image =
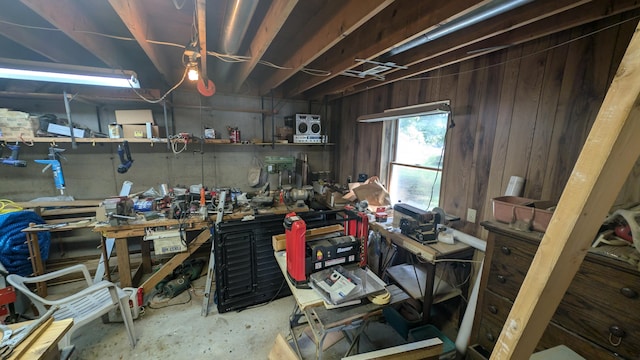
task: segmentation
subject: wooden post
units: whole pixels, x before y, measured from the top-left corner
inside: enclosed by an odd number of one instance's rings
[[[587,251],[634,164],[640,155],[640,37],[637,27],[635,32],[586,141],[521,288],[492,353],[491,359],[528,359],[539,341],[548,323],[582,262]]]

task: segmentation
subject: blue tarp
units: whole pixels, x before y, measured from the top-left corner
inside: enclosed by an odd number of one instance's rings
[[[29,251],[26,242],[26,235],[21,231],[29,226],[30,223],[43,224],[45,223],[41,217],[32,211],[17,211],[0,215],[0,261],[9,273],[17,274],[23,276],[28,276],[32,274],[33,270],[29,256]],[[43,261],[48,259],[50,243],[50,235],[48,231],[38,232],[38,241],[40,249],[40,254]]]

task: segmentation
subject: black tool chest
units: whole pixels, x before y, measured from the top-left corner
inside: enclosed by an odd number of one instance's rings
[[[251,306],[268,302],[291,294],[276,260],[272,244],[272,236],[284,233],[283,223],[285,214],[256,216],[256,220],[246,221],[235,220],[221,223],[216,226],[214,241],[216,268],[215,266],[217,306],[219,313],[241,310]],[[298,214],[307,222],[307,228],[326,226],[336,223],[336,212],[312,211]]]

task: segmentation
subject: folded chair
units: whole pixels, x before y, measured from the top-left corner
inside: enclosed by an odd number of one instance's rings
[[[88,270],[85,265],[80,264],[34,277],[24,277],[14,274],[7,275],[7,281],[18,291],[29,297],[38,310],[40,314],[44,314],[50,306],[56,305],[60,307],[52,316],[57,320],[73,318],[73,326],[61,341],[59,345],[63,348],[69,345],[74,332],[83,326],[113,309],[119,308],[130,340],[131,346],[135,348],[136,340],[131,312],[129,306],[129,295],[114,284],[105,280],[93,284]],[[60,299],[52,300],[43,298],[29,289],[28,284],[34,284],[78,272],[82,273],[87,284],[86,288],[76,293]]]

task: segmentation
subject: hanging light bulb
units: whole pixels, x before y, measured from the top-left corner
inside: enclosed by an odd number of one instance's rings
[[[187,75],[189,80],[192,81],[197,81],[199,78],[199,74],[198,70],[197,65],[195,62],[191,62],[188,66],[188,70]]]

